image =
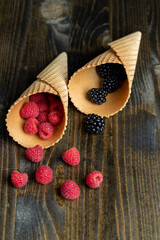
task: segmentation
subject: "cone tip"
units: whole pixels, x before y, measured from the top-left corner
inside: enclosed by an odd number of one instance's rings
[[[140,42],[142,34],[140,31],[135,31],[137,32],[134,32],[130,34],[127,36],[125,37],[131,37],[135,38]]]
[[[135,31],[137,32],[130,33],[133,34],[141,36],[143,34],[139,31]]]
[[[58,55],[61,56],[68,58],[67,57],[67,53],[65,52],[63,52]]]
[[[137,31],[133,33],[132,34],[140,38],[141,40],[142,33],[139,31]]]
[[[135,31],[137,32],[134,32],[125,36],[118,39],[110,42],[110,43],[107,44],[111,47],[115,44],[119,42],[123,43],[121,42],[124,40],[125,42],[128,38],[130,41],[133,37],[134,40],[135,38],[140,42],[142,34],[140,31]]]

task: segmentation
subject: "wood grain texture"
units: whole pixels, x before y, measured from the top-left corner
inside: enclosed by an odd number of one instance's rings
[[[160,176],[159,172],[160,166],[159,150],[160,128],[160,51],[160,39],[159,18],[160,4],[158,0],[118,0],[112,1],[84,0],[27,0],[6,1],[2,0],[0,12],[0,132],[0,240],[9,239],[64,240],[100,240],[104,239],[123,240],[160,240],[160,206],[159,202],[160,196]],[[8,135],[5,124],[5,116],[9,107],[19,96],[35,79],[37,74],[55,57],[64,50],[68,53],[69,63],[69,75],[97,55],[107,49],[107,43],[135,31],[142,31],[142,38],[135,76],[133,84],[131,97],[125,109],[114,116],[105,120],[105,131],[97,136],[88,134],[83,130],[82,121],[84,115],[76,110],[70,101],[69,106],[69,115],[67,131],[61,141],[53,147],[46,149],[42,163],[34,164],[27,160],[24,148],[14,142]],[[80,198],[72,202],[62,199],[59,190],[61,183],[66,179],[71,179],[77,182],[81,190]],[[45,186],[36,183],[34,179],[35,170],[41,165],[48,165],[53,169],[54,177],[53,182]],[[61,160],[62,153],[72,146],[78,147],[81,155],[81,163],[75,167],[68,166]],[[99,189],[91,189],[85,186],[85,176],[93,170],[103,171],[104,181]],[[28,173],[29,179],[28,185],[21,189],[16,189],[11,185],[10,176],[13,169]]]
[[[115,206],[116,208],[116,219],[119,239],[159,239],[159,202],[156,201],[159,199],[159,159],[158,155],[159,149],[158,143],[159,135],[159,109],[157,100],[158,96],[158,89],[155,83],[156,79],[153,71],[154,67],[152,59],[154,55],[153,52],[156,52],[158,62],[158,52],[155,47],[158,41],[153,42],[153,37],[151,33],[151,29],[155,29],[154,21],[157,21],[158,1],[134,1],[134,5],[132,1],[119,1],[116,7],[111,5],[112,12],[111,19],[112,24],[117,31],[112,30],[111,35],[112,39],[125,35],[130,32],[138,30],[142,31],[142,38],[136,72],[130,101],[124,111],[115,116],[116,126],[115,135],[116,133],[116,143],[117,158],[116,162],[117,188],[117,193]],[[157,32],[157,38],[159,33]]]

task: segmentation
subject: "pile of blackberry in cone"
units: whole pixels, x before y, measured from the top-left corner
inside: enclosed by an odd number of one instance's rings
[[[108,93],[111,93],[117,90],[120,86],[120,82],[124,80],[126,80],[127,76],[124,68],[122,64],[114,63],[105,63],[107,64],[102,64],[96,67],[96,70],[100,77],[104,79],[103,80],[102,88],[93,88],[88,91],[88,99],[92,102],[100,105],[106,102],[106,97]]]
[[[105,63],[107,64],[102,64],[96,67],[97,74],[101,77],[103,82],[101,88],[93,88],[88,91],[88,99],[92,102],[96,104],[100,105],[106,102],[106,97],[108,93],[112,93],[117,90],[120,86],[120,82],[126,80],[127,76],[124,68],[123,65],[116,63]],[[90,133],[99,133],[103,131],[105,126],[105,122],[103,118],[95,114],[88,114],[83,120],[83,125],[87,132]]]

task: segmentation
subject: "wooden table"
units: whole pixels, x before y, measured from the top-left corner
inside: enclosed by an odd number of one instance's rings
[[[47,0],[43,1],[37,0],[1,0],[0,11],[0,155],[0,239],[32,240],[50,239],[71,240],[104,240],[109,239],[160,240],[160,162],[158,141],[160,137],[160,103],[159,92],[160,70],[160,20],[159,16],[160,8],[160,0],[149,1],[145,0],[100,0]],[[69,106],[69,114],[68,125],[65,135],[59,143],[45,151],[45,156],[41,164],[34,164],[26,159],[24,148],[13,141],[6,130],[5,117],[10,106],[31,83],[36,79],[36,75],[51,61],[60,53],[64,51],[68,52],[69,66],[69,77],[80,67],[99,54],[107,49],[107,43],[136,31],[142,31],[142,37],[136,71],[133,83],[131,96],[125,110],[105,120],[105,132],[98,135],[87,134],[82,127],[83,114],[75,109],[70,101]],[[60,185],[66,179],[71,179],[77,182],[81,190],[80,198],[72,202],[62,199],[59,192]],[[34,173],[38,166],[48,164],[53,169],[54,179],[52,183],[44,186],[35,182]],[[66,165],[61,158],[62,153],[72,146],[78,147],[81,155],[81,161],[79,165],[73,168]],[[84,181],[86,174],[96,169],[104,173],[104,182],[99,189],[90,189],[86,187]],[[29,181],[26,187],[19,189],[13,187],[10,180],[12,170],[29,173]]]

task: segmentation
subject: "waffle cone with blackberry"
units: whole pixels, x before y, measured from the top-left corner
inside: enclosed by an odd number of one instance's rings
[[[86,114],[90,114],[93,113],[103,117],[103,116],[108,117],[113,115],[124,108],[130,96],[132,83],[134,76],[135,70],[138,54],[141,37],[141,32],[136,32],[131,34],[112,42],[108,44],[111,48],[109,50],[101,54],[74,73],[70,80],[68,85],[69,93],[71,100],[77,109]],[[125,70],[125,73],[126,79],[122,79],[120,86],[117,90],[113,92],[108,94],[105,102],[101,105],[95,104],[88,100],[87,96],[87,92],[92,88],[102,88],[102,78],[97,72],[96,67],[102,64],[107,64],[119,64],[123,66]]]

